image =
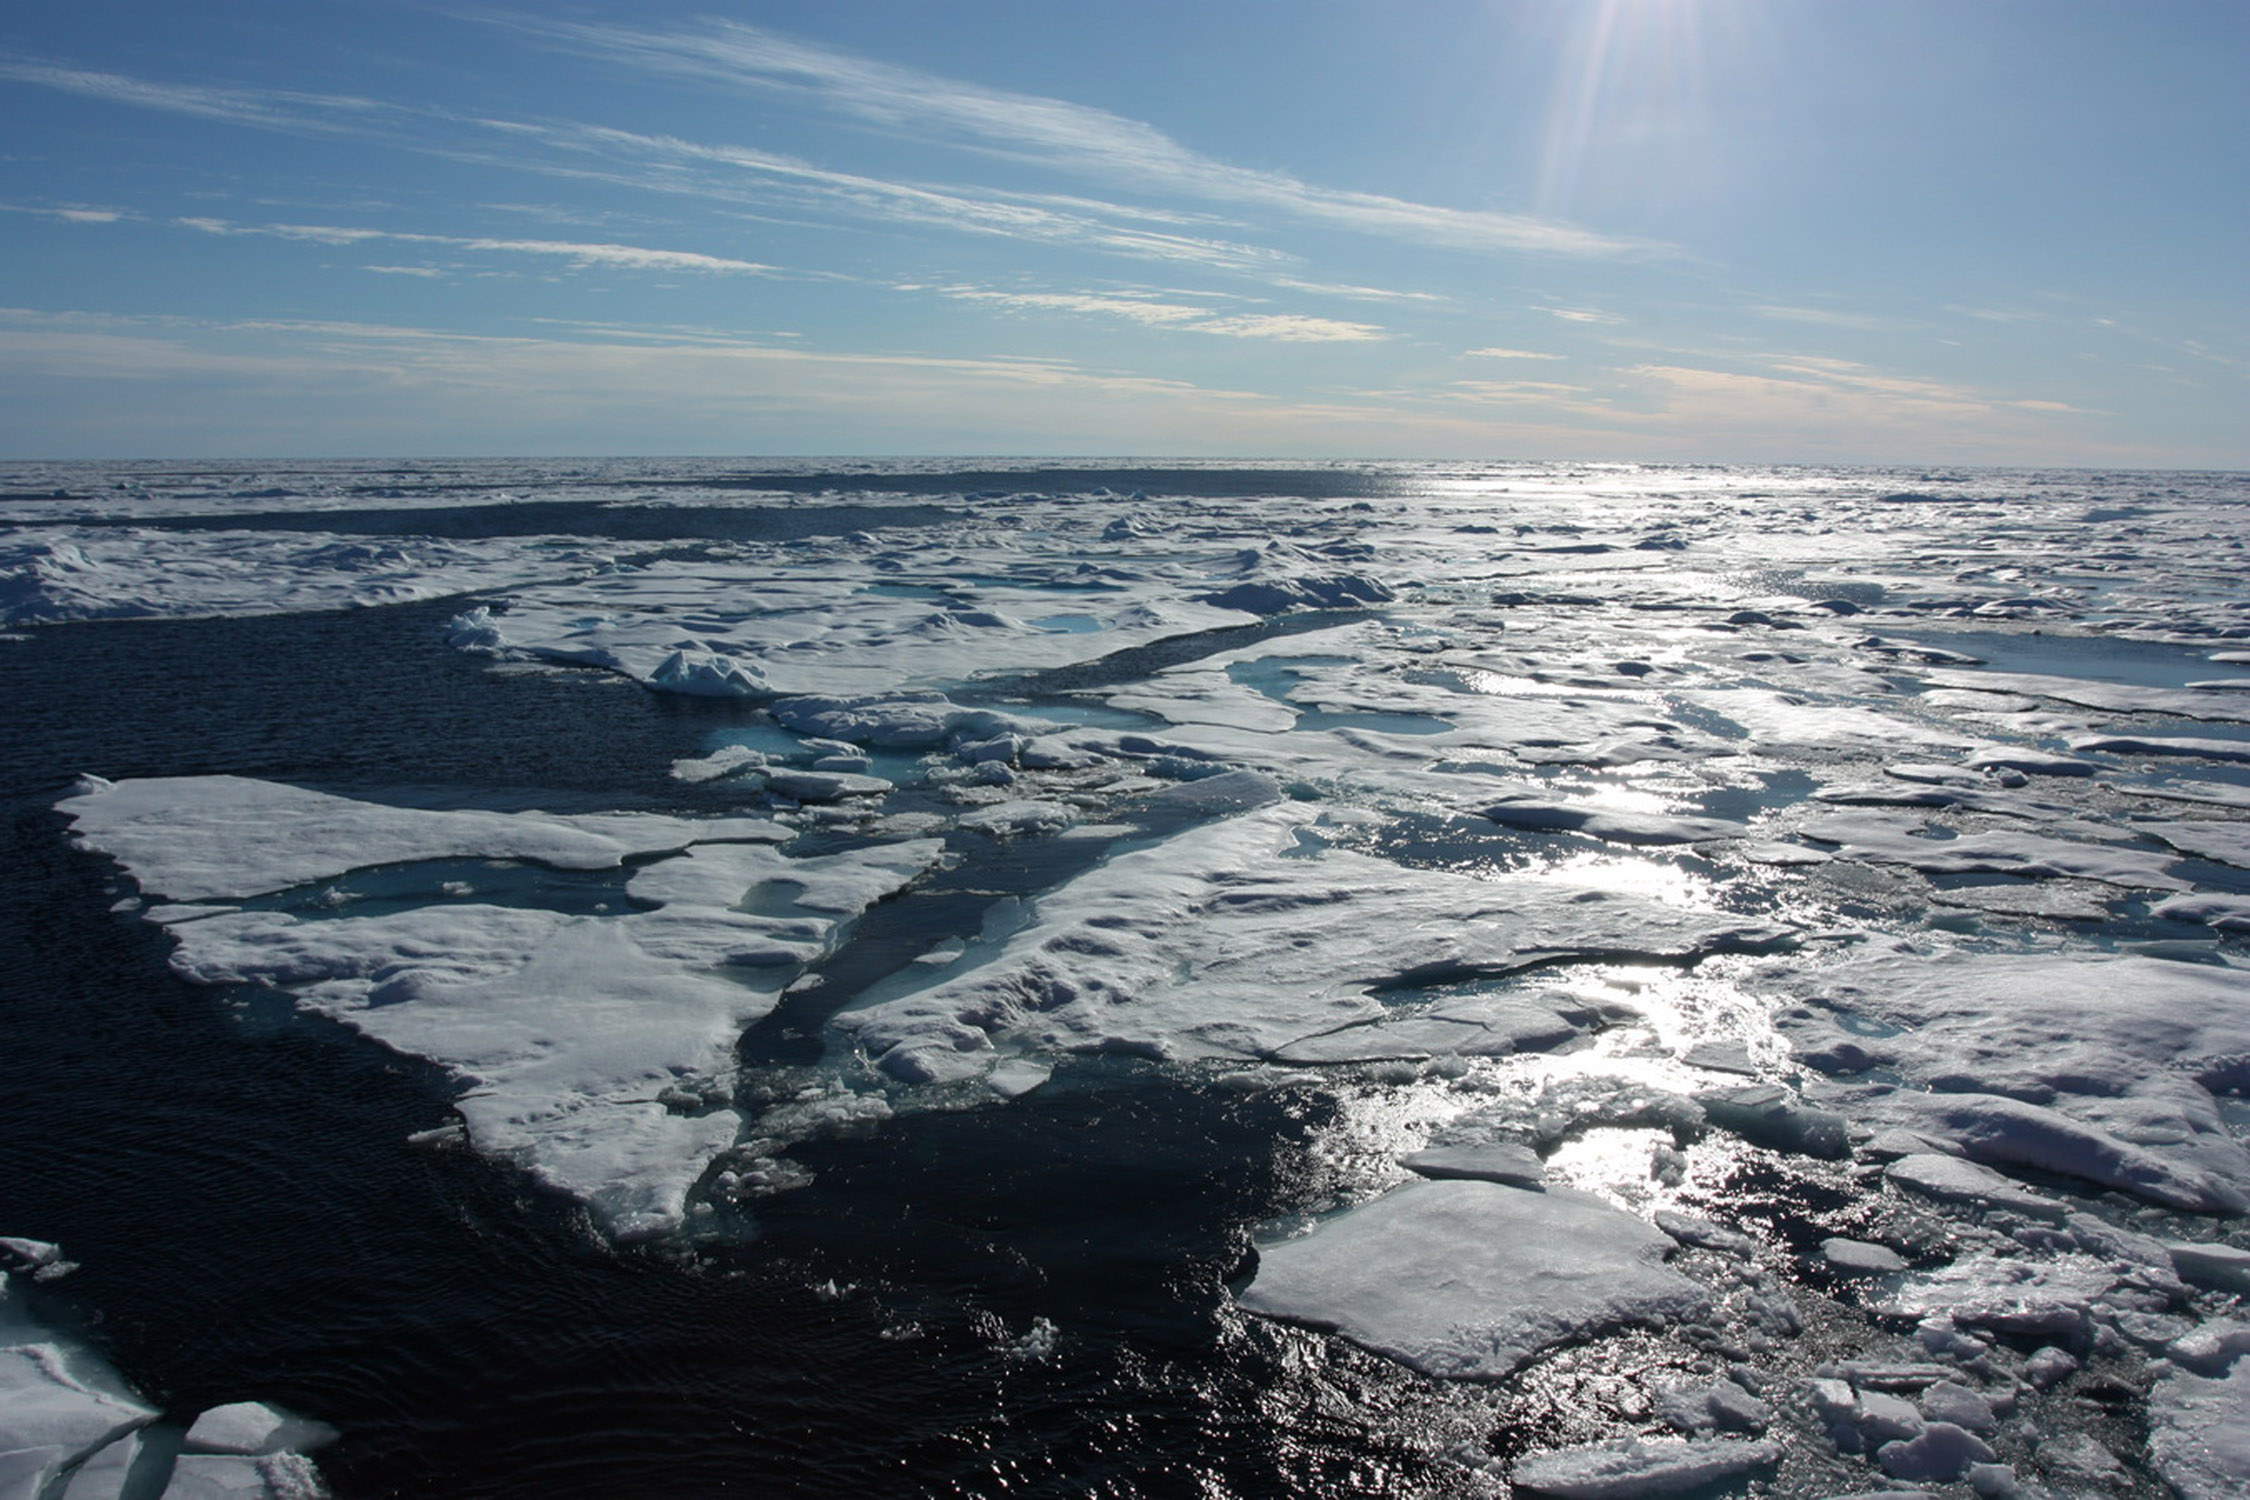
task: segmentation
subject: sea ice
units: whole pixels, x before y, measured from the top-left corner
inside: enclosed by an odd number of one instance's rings
[[[545,854],[551,862],[601,868],[634,853],[685,850],[637,869],[625,891],[648,908],[591,916],[465,903],[309,919],[284,911],[192,911],[170,920],[176,971],[200,984],[267,984],[399,1051],[438,1062],[464,1086],[455,1104],[477,1149],[521,1162],[535,1177],[584,1200],[613,1235],[667,1231],[683,1220],[686,1194],[713,1157],[733,1144],[741,1120],[705,1098],[685,1109],[676,1088],[729,1075],[741,1030],[774,1006],[784,986],[836,939],[841,922],[925,872],[943,851],[937,840],[911,841],[818,858],[788,859],[763,842],[696,843],[705,836],[768,840],[780,832],[764,820],[418,812],[229,778],[191,778],[101,787],[66,801],[87,840],[116,854],[147,885],[205,895],[253,892],[333,874],[373,853],[395,858]],[[741,910],[753,893],[778,889],[788,896],[781,916]],[[273,839],[272,828],[289,828],[301,842]]]
[[[2227,1374],[2208,1377],[2177,1369],[2162,1373],[2151,1388],[2148,1451],[2153,1466],[2184,1500],[2233,1500],[2250,1491],[2250,1360],[2237,1359]]]
[[[89,776],[61,808],[73,819],[81,846],[116,858],[147,894],[186,902],[245,899],[372,866],[451,858],[522,859],[566,869],[612,869],[632,857],[675,851],[699,842],[730,840],[783,841],[791,832],[767,820],[746,818],[695,820],[650,814],[558,814],[389,807],[268,781],[218,775],[109,781]]]
[[[1153,1056],[1260,1058],[1427,1055],[1433,1046],[1509,1051],[1519,1035],[1562,1040],[1571,1028],[1522,1005],[1444,1007],[1420,1016],[1393,1011],[1376,994],[1381,987],[1490,978],[1574,958],[1691,959],[1714,952],[1770,949],[1787,941],[1787,929],[1669,906],[1611,890],[1536,877],[1495,883],[1330,848],[1309,857],[1284,858],[1319,812],[1301,804],[1283,803],[1195,827],[1154,847],[1127,852],[1037,900],[1036,920],[982,963],[912,994],[840,1016],[837,1023],[889,1074],[915,1082],[981,1075],[993,1062],[992,1037],[1054,1050],[1126,1050]],[[1408,1029],[1396,1043],[1386,1034],[1394,1024]]]
[[[1519,1461],[1510,1473],[1515,1486],[1526,1493],[1566,1500],[1628,1500],[1702,1490],[1779,1462],[1781,1445],[1764,1439],[1722,1438],[1679,1440],[1630,1438],[1537,1454]]]
[[[188,1428],[185,1441],[189,1452],[244,1455],[267,1455],[289,1450],[307,1452],[332,1442],[337,1435],[335,1429],[262,1402],[239,1402],[205,1409]]]
[[[1411,1183],[1327,1220],[1303,1237],[1263,1249],[1257,1274],[1238,1300],[1252,1312],[1334,1329],[1349,1339],[1434,1376],[1488,1378],[1504,1376],[1547,1347],[1628,1325],[1665,1324],[1697,1313],[1707,1301],[1700,1287],[1662,1264],[1671,1242],[1642,1221],[1588,1194],[1557,1188],[1537,1192],[1478,1181],[1424,1181]]]

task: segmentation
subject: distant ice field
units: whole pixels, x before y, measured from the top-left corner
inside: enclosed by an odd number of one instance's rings
[[[115,1368],[80,1396],[26,1352],[0,1406],[132,1413],[102,1427],[0,1430],[41,1496],[186,1492],[212,1467],[177,1435],[226,1403],[267,1402],[335,1438],[227,1467],[226,1483],[355,1495],[875,1494],[2241,1494],[2250,1479],[2250,609],[2250,476],[1571,464],[514,461],[21,466],[0,476],[0,691],[11,706],[0,1234],[60,1248],[68,1276],[14,1266],[18,1349],[83,1346]]]

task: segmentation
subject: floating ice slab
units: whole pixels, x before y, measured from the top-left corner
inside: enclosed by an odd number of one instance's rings
[[[1602,840],[1631,844],[1684,844],[1739,837],[1747,830],[1743,824],[1720,819],[1617,811],[1523,796],[1481,807],[1482,815],[1504,825],[1523,829],[1578,832]]]
[[[706,840],[786,840],[790,831],[762,818],[695,820],[638,813],[565,815],[527,812],[440,811],[384,806],[267,781],[221,775],[107,782],[91,776],[61,807],[74,821],[81,846],[112,856],[130,872],[146,894],[184,901],[243,899],[378,865],[453,858],[522,859],[566,869],[612,869],[633,857],[678,850]]]
[[[1549,1014],[1401,1018],[1411,1033],[1395,1044],[1378,1027],[1334,1045],[1312,1040],[1394,1015],[1374,993],[1382,986],[1494,977],[1574,957],[1689,958],[1720,951],[1770,948],[1787,941],[1787,929],[1664,905],[1620,892],[1539,877],[1497,882],[1408,867],[1341,849],[1285,859],[1318,810],[1288,802],[1211,823],[1115,859],[1036,902],[1036,920],[981,965],[909,996],[840,1016],[838,1022],[888,1073],[913,1082],[980,1074],[993,1063],[992,1037],[1051,1050],[1118,1050],[1176,1058],[1296,1056],[1306,1046],[1330,1055],[1424,1055],[1435,1045],[1506,1051],[1520,1026],[1559,1040],[1569,1030]]]
[[[1325,1221],[1308,1235],[1264,1250],[1254,1279],[1238,1300],[1251,1312],[1324,1327],[1431,1375],[1497,1379],[1547,1348],[1628,1325],[1663,1324],[1693,1315],[1705,1304],[1702,1289],[1662,1263],[1671,1242],[1643,1221],[1592,1196],[1565,1189],[1531,1191],[1474,1181],[1418,1181]]]
[[[131,1442],[131,1435],[159,1417],[94,1350],[42,1328],[30,1320],[14,1277],[0,1271],[0,1493],[36,1497],[58,1493],[57,1481],[67,1470]]]
[[[2237,1212],[2250,1185],[2250,1154],[2224,1127],[2212,1089],[2241,1087],[2250,1050],[2250,1013],[2240,1004],[2241,976],[2232,970],[2138,958],[1901,950],[1798,973],[1789,986],[1818,1003],[1782,1014],[1782,1032],[1808,1057],[1871,1055],[1937,1092],[1861,1090],[1854,1104],[1875,1120],[1912,1129],[1987,1164],[2028,1166],[2130,1191],[2168,1206]],[[1870,1021],[1895,1034],[1868,1037]]]
[[[173,968],[200,984],[267,983],[400,1052],[438,1062],[464,1087],[455,1104],[477,1149],[519,1162],[541,1181],[583,1199],[614,1235],[663,1232],[682,1221],[686,1193],[715,1155],[733,1144],[741,1120],[697,1087],[728,1075],[742,1028],[771,1010],[784,986],[833,942],[841,922],[923,873],[943,851],[938,840],[919,840],[815,859],[787,859],[762,842],[702,844],[636,871],[626,891],[654,908],[598,917],[467,903],[308,919],[283,911],[156,910],[176,939]],[[66,802],[90,841],[118,853],[138,877],[201,893],[254,891],[339,873],[377,853],[393,858],[543,852],[555,863],[614,866],[630,853],[680,848],[708,834],[770,840],[781,831],[761,820],[422,813],[229,778],[189,778],[101,787]],[[780,888],[790,897],[778,916],[742,910],[754,893]]]
[[[1526,1145],[1506,1140],[1475,1144],[1435,1145],[1402,1158],[1401,1164],[1422,1177],[1443,1180],[1482,1180],[1515,1187],[1538,1187],[1545,1178],[1545,1165],[1538,1153]]]
[[[188,1429],[185,1442],[189,1452],[244,1455],[267,1455],[289,1450],[304,1452],[326,1445],[337,1436],[335,1429],[261,1402],[238,1402],[210,1408],[201,1413]]]
[[[2233,1500],[2250,1491],[2250,1360],[2237,1360],[2229,1373],[2211,1379],[2177,1369],[2161,1376],[2151,1389],[2148,1452],[2154,1467],[2184,1500]]]
[[[2001,1208],[2035,1218],[2061,1224],[2069,1211],[2063,1202],[2025,1187],[1993,1169],[1962,1158],[1920,1152],[1892,1161],[1885,1169],[1886,1176],[1906,1188],[1940,1200]]]
[[[608,562],[605,552],[581,546],[559,547],[552,539],[504,538],[470,542],[426,537],[358,539],[264,531],[183,531],[122,527],[42,527],[19,530],[0,544],[0,625],[29,625],[95,619],[269,615],[399,603],[512,585],[562,572],[586,573]]]
[[[1537,1454],[1519,1461],[1510,1474],[1516,1488],[1527,1493],[1565,1500],[1628,1500],[1702,1490],[1780,1462],[1781,1445],[1764,1439],[1720,1438],[1675,1441],[1632,1438]]]
[[[2141,889],[2185,890],[2190,884],[2172,872],[2174,861],[2156,852],[2078,841],[2009,829],[1991,830],[1944,838],[1927,837],[1928,826],[1922,819],[1863,813],[1810,819],[1800,831],[1807,838],[1835,846],[1839,857],[1907,867],[1929,874],[1996,873],[2032,877],[2066,876]]]

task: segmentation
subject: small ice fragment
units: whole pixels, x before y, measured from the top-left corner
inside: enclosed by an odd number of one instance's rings
[[[2172,1242],[2166,1245],[2176,1273],[2190,1283],[2215,1290],[2250,1295],[2250,1251],[2220,1243]]]
[[[987,1076],[986,1082],[995,1092],[1009,1099],[1019,1098],[1037,1089],[1046,1083],[1053,1072],[1051,1066],[1019,1058],[1012,1058],[998,1064]]]
[[[2089,1434],[2074,1431],[2045,1439],[2038,1444],[2037,1459],[2040,1467],[2056,1477],[2067,1481],[2103,1485],[2123,1477],[2123,1467],[2112,1452]]]
[[[1893,1161],[1886,1169],[1886,1177],[1900,1185],[1941,1200],[2007,1209],[2060,1224],[2069,1212],[2062,1202],[2019,1185],[1993,1169],[1960,1158],[1919,1152]]]
[[[1979,1392],[1953,1381],[1942,1381],[1930,1387],[1923,1393],[1919,1403],[1924,1416],[1933,1422],[1945,1422],[1979,1434],[1988,1433],[1996,1429],[1998,1420],[1991,1403]]]
[[[1483,816],[1505,826],[1534,831],[1576,832],[1609,842],[1643,845],[1682,844],[1737,837],[1747,831],[1742,823],[1710,818],[1636,813],[1602,809],[1525,795],[1511,797],[1480,809]]]
[[[1544,1162],[1529,1146],[1513,1141],[1495,1141],[1487,1143],[1434,1146],[1403,1157],[1400,1164],[1421,1176],[1434,1179],[1471,1179],[1524,1187],[1537,1187],[1545,1178]]]
[[[2025,1362],[2024,1375],[2035,1388],[2046,1389],[2066,1378],[2080,1367],[2079,1359],[2060,1347],[2049,1345],[2036,1350]]]
[[[1758,1071],[1747,1042],[1738,1038],[1704,1040],[1687,1049],[1681,1060],[1690,1066],[1754,1077]]]
[[[1653,1216],[1656,1227],[1683,1245],[1748,1257],[1757,1254],[1760,1245],[1752,1237],[1705,1220],[1669,1210],[1660,1210]]]
[[[15,1263],[10,1269],[30,1271],[34,1280],[45,1282],[57,1279],[77,1269],[77,1264],[64,1258],[60,1246],[51,1242],[19,1237],[0,1237],[0,1254]]]
[[[1831,1237],[1822,1242],[1823,1259],[1834,1269],[1850,1275],[1876,1275],[1904,1270],[1907,1264],[1898,1254],[1885,1246],[1838,1237]]]
[[[1969,758],[1965,763],[1973,769],[1981,771],[2015,770],[2026,774],[2064,777],[2088,777],[2098,769],[2093,763],[2072,757],[2059,755],[2025,747],[2003,746],[1990,748]]]
[[[1043,1362],[1053,1357],[1058,1331],[1055,1324],[1043,1316],[1037,1316],[1024,1334],[1010,1344],[1005,1351],[1010,1358],[1029,1361]]]
[[[1780,1445],[1764,1439],[1719,1438],[1677,1441],[1629,1438],[1540,1453],[1517,1462],[1511,1477],[1519,1491],[1566,1500],[1634,1500],[1701,1489],[1779,1462]]]
[[[310,1451],[335,1439],[336,1429],[262,1402],[239,1402],[206,1409],[189,1428],[186,1439],[189,1452],[247,1455],[259,1455],[290,1451]]]
[[[1801,1104],[1779,1085],[1761,1085],[1735,1090],[1705,1092],[1696,1096],[1711,1123],[1758,1144],[1777,1150],[1831,1160],[1842,1159],[1850,1154],[1844,1119],[1840,1115]]]
[[[849,772],[800,770],[775,770],[768,773],[767,786],[770,791],[798,802],[822,804],[854,798],[884,795],[894,789],[893,783],[882,778]]]
[[[1950,1422],[1931,1422],[1915,1438],[1887,1443],[1877,1451],[1877,1460],[1887,1474],[1912,1481],[1948,1482],[1960,1477],[1971,1464],[1992,1461],[1994,1451],[1976,1435]]]

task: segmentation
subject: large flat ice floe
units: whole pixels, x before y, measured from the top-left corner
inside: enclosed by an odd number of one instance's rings
[[[839,1023],[887,1073],[913,1082],[964,1077],[988,1071],[1004,1049],[1125,1052],[1162,1058],[1381,1057],[1434,1046],[1438,1030],[1451,1024],[1459,1050],[1500,1054],[1512,1050],[1511,1027],[1551,1040],[1572,1030],[1544,1008],[1500,1006],[1472,1017],[1456,1007],[1429,1018],[1385,1004],[1385,989],[1505,976],[1573,960],[1673,958],[1778,947],[1789,939],[1786,927],[1671,906],[1592,885],[1551,878],[1480,879],[1300,842],[1322,817],[1316,807],[1286,802],[1193,828],[1154,847],[1127,852],[1040,899],[1035,923],[962,973],[914,994],[844,1015]]]
[[[1476,1181],[1423,1181],[1410,1184],[1321,1223],[1309,1235],[1263,1249],[1256,1276],[1238,1300],[1249,1311],[1325,1327],[1430,1374],[1461,1378],[1501,1378],[1550,1346],[1628,1325],[1674,1323],[1702,1309],[1705,1290],[1662,1264],[1674,1242],[1641,1220],[1589,1195],[1559,1188],[1540,1191]]]
[[[424,537],[379,539],[246,531],[182,532],[126,527],[56,527],[19,530],[0,541],[0,625],[19,626],[92,619],[209,617],[286,613],[403,603],[517,584],[531,578],[596,571],[610,563],[606,550],[548,540],[510,538],[471,542]]]
[[[86,845],[116,856],[150,894],[189,898],[200,904],[154,910],[175,937],[174,970],[200,984],[269,986],[393,1048],[444,1066],[463,1090],[455,1103],[477,1148],[522,1162],[537,1178],[584,1200],[609,1232],[631,1236],[678,1226],[690,1187],[735,1140],[742,1120],[727,1104],[735,1046],[745,1026],[770,1011],[786,985],[831,946],[842,923],[928,869],[942,848],[935,840],[906,841],[820,858],[788,859],[769,846],[780,831],[762,819],[424,812],[230,777],[92,784],[65,803]],[[381,864],[478,856],[596,869],[666,853],[635,869],[623,890],[625,911],[591,915],[442,899],[376,915],[319,915],[216,904]],[[743,910],[761,892],[780,893],[760,911]]]

